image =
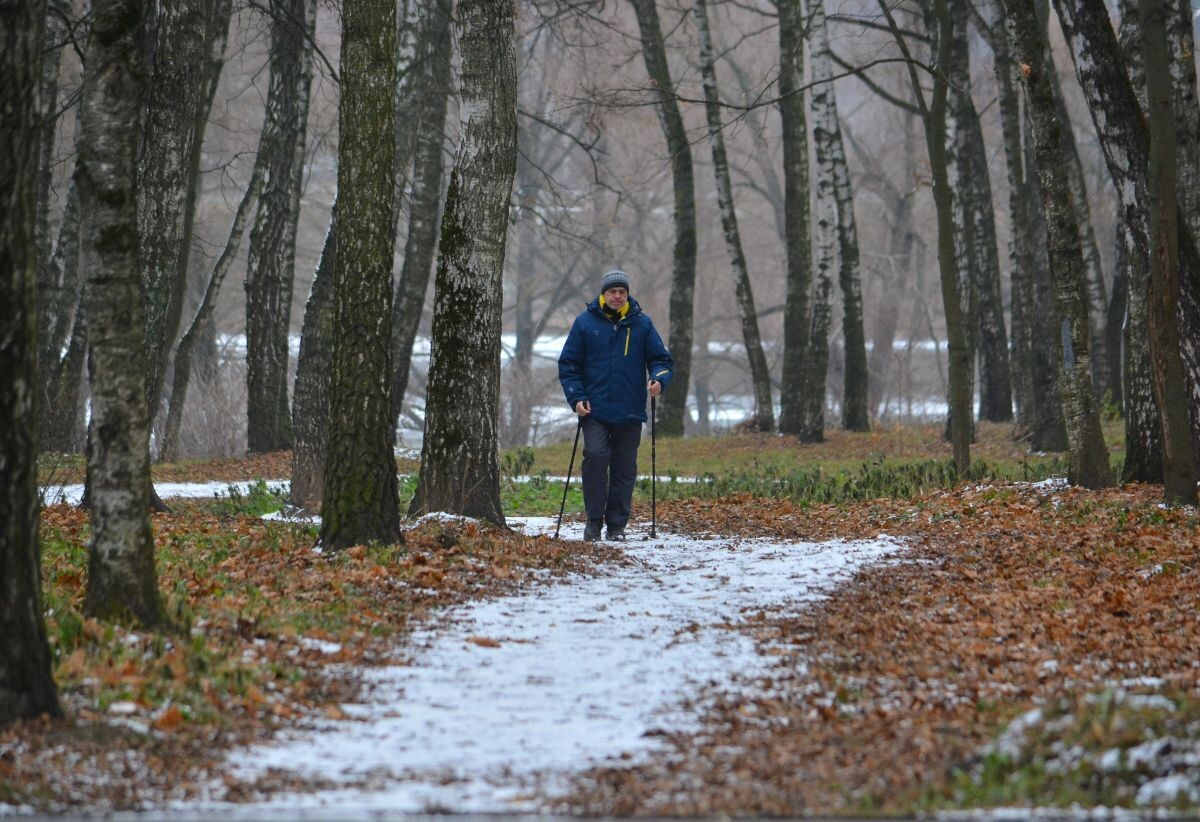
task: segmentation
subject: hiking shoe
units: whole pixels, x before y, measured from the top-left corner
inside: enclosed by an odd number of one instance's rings
[[[603,520],[589,520],[585,527],[583,534],[583,540],[593,542],[600,540]]]
[[[625,526],[619,526],[609,525],[607,529],[606,539],[610,541],[626,541]]]

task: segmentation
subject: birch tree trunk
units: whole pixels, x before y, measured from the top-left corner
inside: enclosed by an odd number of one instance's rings
[[[180,257],[189,251],[183,247],[184,227],[198,111],[204,91],[204,66],[209,56],[205,48],[206,24],[203,0],[160,0],[154,18],[152,59],[148,66],[137,183],[138,234],[145,322],[146,372],[146,397],[151,425],[157,413],[169,356],[178,330],[186,284],[180,277]]]
[[[79,392],[86,355],[79,252],[80,232],[79,197],[76,182],[69,183],[58,235],[51,254],[40,256],[48,250],[40,245],[37,290],[39,372],[42,389],[39,393],[39,417],[43,422],[41,429],[41,450],[81,453],[83,437],[79,436],[76,403],[67,400]],[[43,201],[39,206],[39,230],[48,234],[49,203]],[[49,198],[49,166],[39,183],[48,186],[38,194]],[[77,117],[74,138],[79,143],[81,118]],[[49,150],[43,137],[42,151]],[[49,15],[47,19],[55,19],[57,12]]]
[[[72,10],[67,0],[53,0],[48,7],[41,5],[45,12],[42,39],[42,55],[39,64],[39,92],[38,109],[42,125],[38,132],[39,147],[36,192],[36,209],[35,240],[39,269],[50,261],[52,241],[50,229],[50,196],[53,179],[53,151],[58,122],[59,76],[66,39],[68,22],[71,18]],[[39,293],[39,325],[42,324],[40,295]]]
[[[1111,390],[1107,380],[1107,362],[1106,337],[1104,333],[1108,302],[1104,271],[1091,216],[1090,201],[1078,149],[1072,128],[1063,130],[1064,154],[1062,160],[1066,171],[1077,216],[1087,281],[1087,295],[1089,310],[1089,323],[1093,361],[1093,376],[1098,400],[1104,400]],[[1059,118],[1063,123],[1071,123],[1057,72],[1052,74],[1052,87]]]
[[[83,288],[76,306],[69,344],[61,360],[49,369],[49,373],[39,374],[46,400],[46,412],[42,417],[41,443],[42,450],[69,453],[84,453],[86,427],[81,407],[82,382],[87,358],[87,341],[85,289]]]
[[[297,364],[293,406],[293,423],[294,441],[289,500],[289,505],[304,512],[319,513],[324,492],[326,450],[333,337],[333,293],[334,268],[337,252],[337,206],[335,202],[331,222],[306,305]]]
[[[1017,67],[1012,58],[1008,37],[1003,30],[995,32],[988,38],[994,55],[994,72],[997,86],[1008,186],[1008,207],[1010,230],[1008,252],[1010,279],[1011,334],[1010,342],[1013,397],[1016,405],[1018,428],[1028,430],[1032,425],[1034,398],[1032,386],[1033,358],[1032,314],[1033,310],[1033,261],[1030,247],[1032,240],[1028,204],[1030,193],[1026,180],[1022,147],[1021,109],[1017,89]],[[992,0],[994,29],[1003,26],[1003,13],[998,0]]]
[[[995,422],[1006,422],[1012,419],[1012,382],[1007,331],[1004,324],[1000,263],[997,248],[995,217],[985,144],[978,114],[968,92],[965,98],[960,126],[964,131],[968,146],[966,169],[973,179],[970,189],[971,199],[967,209],[967,230],[971,231],[975,262],[972,275],[977,304],[979,371],[979,419]]]
[[[943,306],[947,329],[950,396],[950,436],[957,473],[964,475],[969,469],[972,432],[971,353],[961,311],[962,300],[955,265],[952,206],[948,174],[949,163],[946,154],[946,114],[948,87],[944,72],[948,69],[953,28],[946,0],[935,0],[935,19],[938,27],[937,36],[936,74],[925,127],[938,223],[938,254]]]
[[[1178,191],[1180,211],[1180,233],[1183,250],[1195,249],[1200,241],[1200,104],[1198,100],[1192,8],[1189,0],[1170,0],[1166,4],[1168,45],[1170,49],[1170,71],[1174,92],[1174,107],[1178,146]],[[1196,471],[1200,473],[1200,266],[1181,267],[1181,285],[1179,299],[1179,321],[1191,431],[1193,453],[1196,463]]]
[[[755,398],[755,429],[765,433],[774,429],[774,412],[769,372],[762,344],[754,298],[739,231],[723,135],[713,47],[709,29],[705,0],[697,0],[693,9],[700,40],[701,62],[709,140],[712,150],[719,211],[735,277],[736,294],[744,341],[748,355]],[[819,391],[823,398],[824,384],[817,386],[807,386],[806,390]]]
[[[781,433],[800,435],[803,441],[823,440],[823,412],[825,397],[824,368],[819,387],[808,382],[810,338],[814,331],[814,310],[810,302],[813,285],[813,268],[810,219],[809,155],[804,92],[804,12],[801,0],[782,0],[778,3],[780,48],[779,102],[782,130],[784,192],[784,240],[787,263],[779,426]],[[823,3],[819,0],[814,5],[810,36],[814,38],[813,57],[814,80],[818,67],[816,14],[819,7],[823,18]],[[815,118],[818,94],[832,94],[832,89],[814,84],[812,93]],[[814,393],[817,427],[814,440],[813,421]],[[830,171],[820,163],[818,153],[819,175]],[[818,179],[818,186],[825,182],[832,187],[832,180]]]
[[[832,62],[823,0],[814,0],[809,22],[809,32],[813,45],[811,57],[813,79],[812,104],[814,112],[814,143],[821,145],[816,135],[817,122],[823,120],[822,130],[828,134],[827,147],[833,178],[833,193],[837,209],[837,228],[839,279],[843,300],[843,333],[846,363],[843,390],[843,428],[852,431],[867,431],[871,428],[868,401],[868,365],[864,330],[861,269],[854,205],[854,198],[840,125],[836,95],[832,79]]]
[[[315,19],[315,0],[280,0],[272,4],[272,36],[269,89],[258,152],[267,169],[250,239],[246,281],[247,403],[247,450],[254,454],[292,447],[292,436],[287,387],[289,354],[288,342],[294,273],[295,245],[303,175],[306,128],[312,72],[311,38]]]
[[[392,264],[394,244],[396,8],[394,0],[349,0],[343,5],[341,96],[339,111],[338,230],[334,287],[334,336],[320,544],[328,551],[374,542],[389,544],[400,541],[397,478],[393,453],[394,433],[391,415],[391,352]]]
[[[1123,213],[1118,230],[1120,258],[1124,260],[1127,282],[1127,309],[1124,326],[1124,375],[1126,453],[1122,474],[1123,481],[1160,482],[1163,475],[1163,458],[1159,407],[1153,391],[1149,342],[1147,287],[1149,278],[1148,257],[1138,252]],[[1120,0],[1121,20],[1119,36],[1127,75],[1140,112],[1146,97],[1144,66],[1137,0]]]
[[[443,175],[443,147],[451,78],[451,10],[434,1],[422,4],[415,51],[414,107],[417,111],[410,214],[403,264],[395,292],[392,343],[394,372],[392,418],[394,427],[398,424],[410,374],[412,353],[425,303],[436,246]]]
[[[805,387],[801,397],[798,437],[801,442],[814,443],[823,441],[824,412],[829,354],[828,336],[832,311],[830,302],[832,291],[834,270],[838,264],[837,245],[837,208],[828,142],[831,138],[825,130],[827,124],[814,108],[814,125],[813,134],[817,168],[814,237],[816,249],[816,265],[809,331],[800,383]],[[814,92],[814,105],[818,96]]]
[[[974,107],[971,101],[967,26],[968,12],[964,0],[947,0],[951,21],[951,37],[946,135],[948,162],[947,172],[952,206],[956,271],[968,364],[968,391],[972,401],[968,425],[974,442],[974,403],[976,380],[979,327],[978,271],[980,263],[971,217],[974,204],[978,197],[978,182],[973,173],[968,123]],[[938,31],[934,7],[925,4],[926,27],[932,32]],[[946,424],[947,439],[953,424],[952,413]]]
[[[1032,0],[1006,0],[1013,40],[1013,50],[1027,70],[1023,71],[1032,122],[1039,182],[1047,224],[1048,243],[1057,314],[1063,324],[1061,381],[1068,440],[1068,482],[1090,488],[1102,488],[1113,484],[1107,449],[1104,443],[1091,376],[1088,324],[1087,279],[1076,209],[1062,159],[1065,148],[1062,131],[1070,125],[1061,121],[1048,76],[1055,68],[1045,59],[1048,53]]]
[[[1177,461],[1193,461],[1189,438],[1188,456],[1177,453],[1183,440],[1177,431],[1191,428],[1187,417],[1186,384],[1174,385],[1176,379],[1186,380],[1183,362],[1175,363],[1185,342],[1179,336],[1179,315],[1175,309],[1165,314],[1163,304],[1153,305],[1154,292],[1149,290],[1153,234],[1149,206],[1152,196],[1149,182],[1150,138],[1104,4],[1090,0],[1055,1],[1059,16],[1085,96],[1116,188],[1131,244],[1131,271],[1146,277],[1141,282],[1130,276],[1131,314],[1136,289],[1147,294],[1151,364],[1149,369],[1154,381],[1166,380],[1153,391],[1159,403],[1164,472],[1176,469]],[[1197,275],[1200,264],[1189,232],[1179,236],[1181,275],[1185,282]],[[1163,299],[1177,298],[1175,294],[1162,294]],[[1172,406],[1164,407],[1161,402],[1169,398]]]
[[[1154,392],[1161,411],[1164,464],[1163,478],[1164,494],[1168,501],[1191,505],[1197,503],[1197,469],[1193,450],[1179,321],[1180,283],[1180,227],[1177,221],[1178,212],[1176,178],[1178,170],[1176,118],[1174,108],[1175,86],[1173,82],[1165,0],[1139,0],[1145,60],[1149,135],[1148,178],[1151,252],[1148,297]]]
[[[150,518],[149,407],[146,401],[147,354],[138,250],[138,220],[135,182],[139,109],[146,77],[141,53],[147,9],[142,0],[117,0],[95,6],[87,53],[81,111],[82,125],[77,176],[84,229],[81,252],[88,262],[86,291],[92,396],[88,478],[92,532],[84,610],[93,617],[153,626],[162,622]]]
[[[0,563],[0,726],[21,718],[61,714],[51,668],[51,657],[44,623],[40,576],[39,503],[37,484],[37,313],[34,290],[38,261],[37,229],[40,123],[38,96],[45,2],[7,4],[0,9],[0,115],[6,124],[0,133],[0,263],[0,355],[0,370],[7,384],[0,394]]]
[[[933,186],[933,195],[937,219],[938,257],[943,306],[947,330],[949,358],[950,434],[956,470],[961,476],[970,469],[971,420],[970,357],[962,315],[960,290],[955,265],[953,206],[949,183],[946,132],[948,85],[947,81],[953,32],[953,22],[946,0],[935,0],[932,19],[938,28],[934,37],[933,88],[928,104],[908,47],[885,0],[877,0],[899,47],[907,60],[910,83],[923,120]]]
[[[79,273],[81,268],[79,257],[80,225],[78,188],[73,179],[70,183],[57,243],[48,265],[39,267],[38,299],[39,339],[38,361],[42,390],[39,398],[42,451],[82,452],[75,430],[77,421],[73,404],[62,402],[65,395],[78,391],[86,355],[86,343],[84,335],[83,291]],[[47,289],[52,289],[56,294],[42,302]]]
[[[55,0],[45,17],[40,68],[39,115],[43,124],[38,133],[39,145],[38,172],[36,189],[37,207],[35,238],[38,264],[36,290],[39,372],[44,375],[52,374],[61,357],[62,345],[70,328],[77,288],[75,282],[63,279],[67,269],[54,266],[53,245],[50,228],[51,208],[50,196],[53,177],[53,151],[56,133],[59,84],[58,80],[70,9],[64,0]],[[63,217],[64,230],[75,221],[77,213],[77,197],[73,186],[69,189]],[[39,401],[40,411],[47,408],[43,394]]]
[[[1111,392],[1110,402],[1126,416],[1126,409],[1124,385],[1124,368],[1123,364],[1126,354],[1124,342],[1124,325],[1128,313],[1129,295],[1128,263],[1124,243],[1118,231],[1116,246],[1117,250],[1110,298],[1104,326],[1106,340],[1105,351],[1108,358],[1107,366],[1108,374],[1107,382]]]
[[[1063,409],[1062,387],[1059,378],[1062,356],[1062,345],[1050,344],[1061,339],[1062,326],[1052,294],[1047,222],[1035,159],[1035,149],[1033,144],[1031,116],[1027,105],[1024,132],[1025,175],[1028,189],[1032,197],[1028,205],[1031,215],[1033,262],[1032,302],[1033,366],[1034,421],[1029,437],[1030,450],[1044,452],[1068,450],[1068,441]]]
[[[658,403],[658,433],[663,436],[683,436],[687,410],[687,396],[691,385],[697,243],[696,234],[695,185],[691,147],[675,95],[675,87],[671,77],[655,0],[632,0],[638,23],[643,57],[657,100],[656,110],[666,143],[671,166],[674,202],[673,215],[675,237],[672,280],[669,308],[670,316],[668,347],[674,361],[673,389],[662,395]]]
[[[516,167],[516,67],[513,0],[464,0],[459,6],[462,76],[461,137],[450,180],[442,223],[435,291],[431,357],[420,475],[409,516],[444,510],[504,525],[499,493],[498,439],[502,281],[510,198]]]

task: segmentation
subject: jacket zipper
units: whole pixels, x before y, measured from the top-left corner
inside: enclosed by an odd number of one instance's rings
[[[628,356],[631,332],[631,327],[627,327],[627,335],[624,352],[624,356]]]

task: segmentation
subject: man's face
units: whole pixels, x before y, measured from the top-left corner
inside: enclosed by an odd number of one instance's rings
[[[610,308],[616,311],[620,311],[626,304],[628,297],[628,292],[626,288],[619,286],[607,289],[603,293],[605,304]]]

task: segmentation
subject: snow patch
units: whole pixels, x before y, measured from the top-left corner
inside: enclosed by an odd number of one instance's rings
[[[273,491],[277,489],[284,490],[290,488],[290,481],[285,479],[273,479],[262,481],[236,482],[220,481],[197,483],[154,483],[154,488],[161,499],[180,498],[201,498],[226,496],[233,492],[246,494],[263,482]],[[63,503],[77,505],[81,502],[84,490],[82,483],[77,485],[49,486],[40,489],[47,505]]]
[[[1139,806],[1158,805],[1169,805],[1175,803],[1181,796],[1186,797],[1192,803],[1200,803],[1200,790],[1193,778],[1183,774],[1173,774],[1151,780],[1140,786],[1135,797],[1135,801]]]
[[[557,792],[569,774],[597,763],[634,761],[663,752],[662,731],[695,728],[703,706],[686,703],[705,687],[732,688],[770,669],[776,658],[759,655],[752,632],[740,630],[746,610],[798,608],[817,599],[861,566],[894,555],[904,547],[898,539],[793,543],[766,540],[702,539],[660,533],[655,540],[635,526],[625,549],[630,560],[600,575],[559,578],[526,594],[465,605],[411,636],[405,664],[362,671],[369,698],[361,704],[341,706],[345,714],[365,721],[319,720],[317,730],[295,734],[277,744],[232,753],[227,762],[229,771],[250,782],[275,768],[336,781],[340,787],[312,794],[282,794],[251,804],[206,803],[202,807],[245,818],[283,810],[326,809],[362,817],[377,812],[509,812],[535,810],[538,792]],[[552,534],[555,518],[509,518],[509,524],[531,534]],[[211,795],[222,794],[219,780]]]

